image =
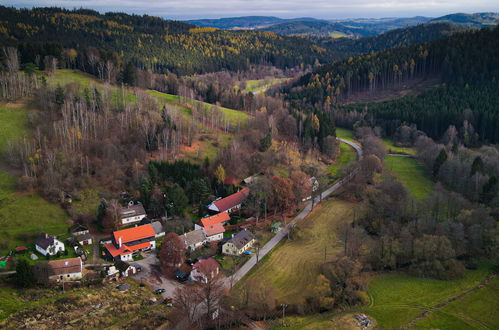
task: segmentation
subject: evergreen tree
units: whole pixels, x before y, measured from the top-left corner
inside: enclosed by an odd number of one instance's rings
[[[266,136],[262,139],[261,138],[259,150],[262,152],[264,152],[268,150],[272,145],[272,134],[270,130],[269,131]]]
[[[134,64],[130,61],[125,65],[121,74],[121,82],[125,84],[126,85],[132,86],[135,84],[137,76],[137,70]]]
[[[16,267],[16,272],[15,279],[16,283],[19,287],[26,288],[33,286],[35,283],[35,278],[34,273],[32,268],[29,264],[27,260],[23,259],[19,259],[17,262]]]
[[[167,189],[167,208],[169,213],[178,216],[182,216],[183,212],[188,205],[189,200],[181,186],[174,184],[173,186]]]
[[[479,156],[477,156],[474,160],[471,167],[470,173],[470,177],[476,174],[477,173],[483,173],[484,169],[484,165],[481,157]]]
[[[439,154],[435,160],[433,167],[433,176],[436,177],[437,177],[438,174],[442,165],[444,164],[448,157],[447,153],[446,153],[445,149],[442,149]]]

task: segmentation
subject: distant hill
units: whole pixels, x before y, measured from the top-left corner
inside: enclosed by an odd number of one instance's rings
[[[372,35],[375,33],[353,27],[348,27],[341,23],[331,22],[324,20],[310,20],[306,21],[296,20],[277,24],[262,28],[259,30],[272,32],[283,35],[303,35],[326,36],[330,36],[336,38],[347,37],[351,38]]]
[[[477,13],[471,14],[459,13],[443,16],[432,20],[429,22],[441,22],[450,23],[470,28],[479,28],[489,26],[497,25],[499,22],[499,13]]]
[[[209,19],[189,20],[184,22],[202,27],[213,27],[223,29],[255,29],[262,28],[286,22],[299,21],[317,21],[313,18],[306,18],[284,19],[276,17],[270,16],[246,16],[242,17],[235,17],[215,19]]]
[[[334,23],[339,23],[349,28],[354,28],[360,31],[364,31],[362,35],[376,35],[390,30],[402,28],[409,27],[422,24],[429,22],[432,18],[420,16],[415,17],[401,18],[391,18],[369,19],[361,18],[357,19],[343,20],[330,20]]]
[[[466,28],[457,25],[446,23],[434,23],[430,24],[426,24],[405,28],[395,29],[379,35],[375,36],[366,37],[358,39],[350,39],[344,38],[340,39],[324,38],[315,39],[320,45],[329,49],[335,59],[345,59],[352,56],[382,51],[398,47],[407,46],[415,44],[421,44],[430,41],[447,37],[457,32],[466,30]]]

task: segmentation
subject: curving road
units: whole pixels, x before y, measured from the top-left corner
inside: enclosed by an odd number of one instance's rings
[[[312,210],[312,199],[306,203],[305,208],[284,228],[281,230],[260,249],[258,260],[264,257],[285,237],[286,237],[290,229],[299,221],[305,218]],[[232,286],[244,277],[257,263],[257,256],[253,255],[244,265],[229,278],[225,282],[225,286],[230,288]],[[322,195],[315,198],[314,205],[319,204],[322,199],[327,197],[338,189],[351,179],[355,173],[354,171],[323,192]],[[336,139],[351,146],[356,150],[358,160],[361,160],[363,156],[363,150],[359,145],[351,141],[339,138]]]

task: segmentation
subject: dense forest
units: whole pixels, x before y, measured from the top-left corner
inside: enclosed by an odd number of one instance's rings
[[[268,64],[283,68],[329,60],[327,52],[310,41],[263,32],[249,31],[228,31],[209,28],[199,28],[193,25],[174,21],[167,21],[157,17],[132,15],[121,13],[112,13],[100,14],[95,11],[83,9],[69,11],[64,9],[54,8],[19,9],[0,7],[0,46],[18,46],[21,52],[21,64],[34,63],[43,70],[48,63],[44,60],[49,57],[61,62],[70,62],[72,66],[87,72],[96,71],[116,71],[127,62],[131,62],[138,68],[161,72],[171,71],[181,75],[226,70],[236,71],[248,69],[251,64]]]
[[[321,67],[317,71],[304,76],[288,90],[288,99],[296,104],[319,108],[338,107],[347,97],[356,92],[375,93],[388,88],[400,89],[413,79],[424,79],[430,77],[438,77],[442,83],[440,87],[413,98],[409,97],[381,104],[346,107],[345,111],[357,110],[356,113],[375,114],[368,120],[375,120],[378,125],[388,127],[394,121],[418,124],[418,128],[435,138],[439,138],[451,123],[460,129],[465,126],[464,120],[473,125],[479,141],[498,142],[497,129],[499,122],[495,98],[499,68],[497,53],[499,38],[499,28],[457,33],[447,38],[436,40],[420,45],[414,45],[356,57]]]

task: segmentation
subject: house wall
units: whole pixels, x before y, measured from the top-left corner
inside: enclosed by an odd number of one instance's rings
[[[80,245],[90,245],[92,244],[92,238],[87,239],[89,240],[85,240],[78,242]],[[86,241],[86,244],[85,243]]]
[[[123,261],[129,261],[133,260],[133,256],[131,252],[130,254],[122,255],[119,256],[119,258]]]
[[[37,245],[35,245],[36,250],[43,255],[45,256],[49,253],[47,251]]]
[[[79,272],[75,273],[70,273],[66,274],[56,275],[49,276],[49,281],[57,282],[58,281],[71,281],[78,280],[82,279],[82,272]]]
[[[223,233],[219,233],[221,234],[218,234],[207,237],[207,241],[218,241],[223,239]]]
[[[145,213],[144,215],[141,215],[129,217],[123,217],[122,220],[122,225],[127,225],[132,223],[139,222],[144,218],[146,217]]]
[[[56,239],[54,239],[54,246],[53,244],[54,249],[52,250],[50,245],[46,250],[35,244],[35,247],[38,252],[45,256],[50,255],[52,256],[57,254],[57,252],[64,252],[65,248],[64,244]]]

